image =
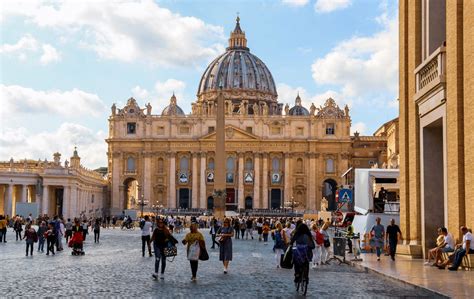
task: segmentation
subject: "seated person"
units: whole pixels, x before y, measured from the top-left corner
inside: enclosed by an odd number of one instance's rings
[[[463,257],[467,254],[474,254],[474,244],[472,235],[469,231],[467,227],[462,226],[460,230],[463,235],[463,239],[462,243],[455,246],[455,250],[453,254],[448,259],[438,266],[439,269],[443,269],[450,263],[452,263],[452,267],[447,268],[452,271],[457,271],[457,268],[461,265]]]
[[[429,265],[431,264],[430,261],[431,257],[434,260],[435,264],[432,265],[435,265],[436,263],[437,261],[436,256],[437,258],[437,253],[441,245],[443,245],[444,239],[444,237],[442,233],[442,228],[438,228],[437,232],[438,234],[438,236],[436,240],[436,247],[433,248],[428,251],[428,259],[425,263],[425,265]]]
[[[441,228],[441,234],[442,232],[443,239],[442,243],[438,246],[436,251],[435,252],[436,257],[435,262],[433,265],[436,266],[442,263],[442,253],[449,253],[454,252],[455,243],[452,234],[448,233],[447,229],[444,227]]]

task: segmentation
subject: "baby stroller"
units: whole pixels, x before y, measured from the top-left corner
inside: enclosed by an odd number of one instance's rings
[[[85,253],[83,249],[83,237],[82,232],[74,232],[74,233],[68,245],[70,247],[72,247],[72,251],[71,254],[76,256],[80,255],[84,255]]]

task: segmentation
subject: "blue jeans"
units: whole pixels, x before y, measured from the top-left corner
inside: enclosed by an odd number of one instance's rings
[[[158,272],[161,260],[161,274],[164,274],[166,266],[166,258],[163,251],[164,249],[164,247],[157,246],[155,242],[153,242],[154,246],[155,262],[155,273],[159,273]]]
[[[45,239],[44,237],[39,237],[38,240],[38,251],[44,252],[42,251],[44,251],[44,247]]]
[[[377,257],[380,257],[382,249],[383,248],[377,247],[376,248],[376,253]]]
[[[452,265],[452,267],[456,269],[461,265],[463,257],[467,254],[465,253],[467,253],[465,249],[458,249],[454,254],[454,261]],[[469,250],[469,254],[470,254],[474,253],[474,250],[470,249]]]

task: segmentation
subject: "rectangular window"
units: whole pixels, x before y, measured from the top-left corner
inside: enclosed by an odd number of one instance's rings
[[[302,127],[297,127],[296,130],[296,136],[303,136],[304,134],[304,128]]]
[[[253,127],[248,127],[250,126],[246,127],[246,131],[247,133],[251,133],[252,135],[253,131]]]
[[[136,123],[134,122],[130,122],[132,123],[127,123],[127,134],[136,134]]]
[[[180,126],[179,131],[180,134],[189,134],[190,132],[190,127],[188,126]]]
[[[157,127],[157,135],[165,135],[165,128],[164,126],[161,126]]]
[[[281,127],[277,126],[273,126],[275,127],[271,127],[271,134],[274,135],[281,135]]]
[[[213,133],[215,131],[215,127],[213,126],[209,126],[208,129],[208,134]]]
[[[329,123],[327,124],[326,125],[326,135],[334,135],[335,133],[335,127],[334,123]]]

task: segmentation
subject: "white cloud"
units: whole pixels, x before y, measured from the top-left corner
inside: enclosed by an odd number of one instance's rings
[[[102,166],[107,166],[107,160],[106,155],[107,149],[107,145],[105,141],[106,135],[103,131],[95,132],[88,128],[78,124],[70,123],[62,123],[56,131],[43,131],[39,133],[34,133],[23,127],[6,129],[0,131],[0,160],[8,160],[12,157],[16,160],[27,158],[30,159],[47,159],[51,162],[53,153],[58,152],[62,153],[62,161],[69,160],[72,154],[75,145],[77,146],[79,154],[82,157],[81,162],[85,167],[94,168]]]
[[[161,113],[162,109],[168,105],[171,97],[174,93],[177,98],[178,104],[184,111],[186,107],[191,105],[191,101],[186,99],[184,91],[186,86],[185,82],[172,78],[165,81],[157,81],[154,85],[153,89],[150,91],[137,85],[131,90],[133,97],[143,103],[150,102],[153,108],[153,113],[157,114]]]
[[[207,60],[223,52],[225,39],[222,27],[210,25],[198,18],[182,16],[158,5],[155,1],[149,0],[115,1],[62,1],[52,4],[48,1],[9,1],[2,20],[9,16],[19,15],[41,27],[51,28],[63,35],[75,35],[81,47],[95,51],[101,58],[129,62],[141,61],[148,64],[163,66],[177,66],[198,65],[201,60]]]
[[[337,10],[346,8],[352,4],[352,0],[317,0],[314,6],[315,10],[320,13],[326,13],[331,12]]]
[[[398,20],[396,16],[390,19],[384,14],[376,19],[383,27],[382,31],[377,32],[371,36],[357,36],[341,42],[322,58],[316,59],[312,66],[312,72],[313,78],[317,84],[335,85],[341,87],[341,91],[345,97],[354,98],[370,95],[376,95],[385,94],[388,92],[396,94],[398,86]]]
[[[309,0],[282,0],[282,3],[286,5],[296,7],[300,7],[304,6],[309,3]]]
[[[98,95],[89,93],[78,89],[73,89],[69,91],[52,90],[46,91],[37,90],[17,85],[6,85],[0,84],[0,102],[3,111],[8,111],[8,113],[3,113],[2,118],[15,117],[19,114],[40,114],[56,116],[71,117],[78,117],[91,115],[96,117],[101,116],[105,109],[105,105]]]
[[[302,101],[302,105],[309,110],[312,103],[314,103],[316,107],[323,105],[328,98],[333,98],[336,102],[336,104],[343,108],[345,104],[351,105],[350,101],[349,101],[336,91],[330,90],[320,94],[310,94],[305,88],[301,87],[293,87],[287,84],[283,83],[278,83],[277,86],[278,97],[280,103],[288,103],[290,107],[294,106],[296,97],[299,94]]]
[[[350,129],[350,133],[352,136],[356,132],[360,133],[360,135],[365,135],[367,131],[367,127],[365,123],[361,122],[357,122],[357,123],[352,124]]]
[[[48,44],[44,44],[42,47],[43,51],[43,54],[40,59],[40,63],[43,65],[46,65],[53,62],[57,62],[61,60],[61,54],[52,46]]]
[[[20,61],[26,61],[29,55],[37,54],[42,49],[43,53],[39,59],[39,61],[42,65],[46,65],[53,62],[57,62],[61,60],[61,55],[59,51],[50,44],[43,44],[36,39],[30,34],[26,34],[26,35],[22,37],[14,44],[4,44],[0,46],[0,53],[7,55],[16,55]]]

